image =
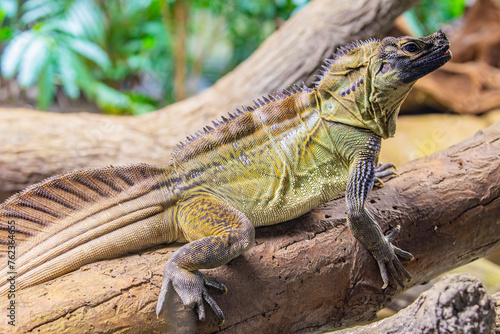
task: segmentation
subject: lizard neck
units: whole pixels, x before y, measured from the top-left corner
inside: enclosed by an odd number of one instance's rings
[[[370,95],[370,89],[369,74],[367,70],[367,65],[356,69],[344,69],[341,71],[330,71],[325,74],[318,87],[318,91],[321,103],[320,110],[321,117],[326,120],[344,124],[360,128],[372,129],[373,127],[370,110],[371,107],[369,99]]]

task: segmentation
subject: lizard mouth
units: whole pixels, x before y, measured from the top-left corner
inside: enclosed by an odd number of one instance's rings
[[[439,60],[444,58],[444,59],[448,60],[451,59],[452,55],[452,53],[448,46],[447,46],[445,51],[435,58],[435,60]]]
[[[448,44],[437,50],[428,56],[427,61],[424,56],[421,62],[424,68],[428,66],[428,71],[430,72],[440,67],[450,60],[452,56],[452,52],[451,52],[449,44]]]

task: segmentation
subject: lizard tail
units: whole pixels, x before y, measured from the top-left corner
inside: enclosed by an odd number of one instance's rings
[[[165,190],[174,177],[169,168],[139,164],[122,167],[110,167],[82,170],[51,178],[34,185],[8,199],[4,204],[0,205],[0,260],[3,267],[0,271],[0,295],[6,294],[11,287],[7,279],[14,276],[16,290],[44,282],[76,269],[85,264],[125,254],[177,239],[178,232],[167,215],[173,199]]]

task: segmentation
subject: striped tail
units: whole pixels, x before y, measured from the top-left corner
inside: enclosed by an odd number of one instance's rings
[[[173,205],[173,199],[168,187],[175,179],[170,167],[157,167],[144,164],[121,167],[110,167],[82,170],[51,178],[34,185],[13,196],[0,206],[0,278],[0,295],[6,294],[10,287],[9,278],[15,275],[15,286],[18,290],[47,281],[95,261],[112,258],[131,252],[135,252],[155,245],[173,241],[178,238],[178,233],[167,209]]]

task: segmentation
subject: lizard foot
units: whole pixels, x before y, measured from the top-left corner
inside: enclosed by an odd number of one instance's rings
[[[164,281],[159,296],[156,311],[158,317],[166,307],[166,298],[172,287],[179,296],[185,306],[193,308],[197,314],[200,321],[205,320],[205,310],[204,301],[207,302],[219,319],[219,327],[224,323],[224,314],[213,298],[209,294],[207,290],[207,286],[216,288],[225,293],[228,291],[225,285],[215,280],[209,278],[205,275],[198,271],[189,271],[181,269],[171,264],[165,268]]]
[[[404,259],[411,260],[414,258],[412,254],[401,249],[393,245],[391,242],[401,230],[399,225],[387,236],[385,236],[383,245],[372,252],[378,264],[383,283],[382,289],[385,289],[389,283],[388,271],[394,278],[401,287],[405,287],[403,281],[396,268],[409,280],[411,276],[401,263],[398,257],[399,256]]]
[[[395,165],[392,163],[382,164],[380,162],[374,170],[375,174],[374,178],[374,182],[378,183],[380,186],[384,186],[382,179],[383,178],[387,176],[399,176],[399,174],[397,173]]]

